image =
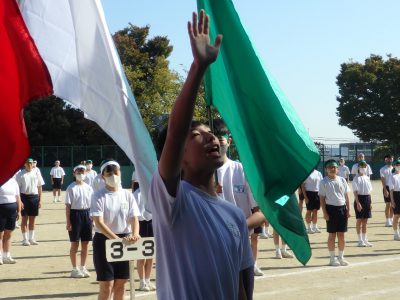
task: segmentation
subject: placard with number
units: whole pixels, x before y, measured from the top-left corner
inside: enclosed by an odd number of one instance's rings
[[[155,242],[154,238],[142,238],[133,244],[129,244],[122,239],[114,239],[106,240],[106,257],[108,262],[123,261],[155,258]]]

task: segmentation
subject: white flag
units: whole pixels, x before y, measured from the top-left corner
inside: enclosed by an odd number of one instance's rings
[[[156,169],[157,163],[155,152],[150,136],[143,122],[132,92],[127,81],[117,52],[107,25],[100,0],[22,0],[20,4],[21,11],[31,34],[50,72],[53,83],[55,95],[71,103],[83,111],[90,119],[94,121],[116,142],[134,164],[143,195],[146,197],[151,178]]]

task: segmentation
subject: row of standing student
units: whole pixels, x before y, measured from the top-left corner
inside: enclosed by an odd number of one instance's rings
[[[327,230],[329,234],[328,245],[331,257],[329,264],[333,266],[348,264],[343,255],[345,242],[344,237],[344,232],[347,232],[347,220],[350,215],[348,177],[338,175],[340,168],[344,166],[344,161],[340,160],[340,166],[333,160],[329,160],[325,165],[327,176],[323,178],[321,173],[316,170],[314,170],[302,185],[299,191],[300,206],[302,209],[302,194],[306,203],[307,210],[306,215],[307,230],[309,234],[321,232],[317,226],[317,214],[321,205],[327,224]],[[354,196],[354,210],[356,218],[356,229],[358,237],[358,247],[370,247],[373,245],[369,241],[367,235],[367,227],[368,219],[371,218],[371,197],[372,187],[369,176],[373,173],[364,160],[359,160],[354,171],[351,171],[357,173],[353,179],[352,184]],[[398,224],[400,209],[400,160],[395,161],[392,168],[392,163],[389,155],[384,159],[389,161],[381,170],[382,182],[385,182],[383,169],[391,170],[387,179],[391,208],[394,212],[394,216],[392,225],[394,232],[394,240],[399,240],[399,224]],[[332,249],[334,249],[334,233],[338,237],[339,257],[336,258]],[[336,224],[336,230],[332,229],[332,219]]]

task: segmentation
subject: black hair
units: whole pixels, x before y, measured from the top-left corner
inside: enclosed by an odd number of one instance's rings
[[[225,123],[222,119],[214,119],[213,122],[213,127],[214,133],[217,137],[218,136],[230,135],[230,133]]]
[[[393,158],[393,155],[387,154],[384,156],[384,159],[389,158],[389,160],[392,156]]]
[[[165,125],[163,129],[161,129],[157,137],[155,144],[155,148],[157,156],[158,161],[159,160],[161,156],[165,143],[167,135],[168,129],[168,125],[169,124]],[[204,122],[196,120],[192,120],[191,123],[190,128],[194,128],[199,126],[202,125],[206,125],[208,126],[206,122]]]
[[[110,173],[114,173],[118,168],[116,165],[109,165],[104,168],[102,173],[100,174],[104,175],[104,172]],[[116,160],[112,158],[108,158],[103,160],[102,161],[100,165],[101,166],[106,163],[111,161],[115,161],[116,163]]]
[[[332,159],[330,159],[326,161],[324,165],[324,168],[326,168],[328,164],[335,162],[337,164],[336,160]]]

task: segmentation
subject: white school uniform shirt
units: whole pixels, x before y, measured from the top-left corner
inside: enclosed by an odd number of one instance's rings
[[[339,165],[338,167],[338,171],[337,175],[338,175],[346,179],[346,177],[347,179],[350,173],[350,170],[349,170],[348,166],[344,165],[343,166]]]
[[[137,205],[140,213],[139,220],[140,221],[148,221],[152,220],[152,214],[146,208],[144,198],[141,197],[140,188],[133,193],[133,196]]]
[[[322,173],[316,170],[313,170],[313,171],[305,181],[304,183],[305,185],[305,190],[307,191],[318,192],[319,190],[319,183],[323,178]]]
[[[358,195],[370,195],[373,189],[372,186],[369,176],[365,175],[361,176],[362,175],[356,175],[353,179],[352,183],[352,187],[354,192],[357,192]]]
[[[381,168],[380,169],[380,177],[383,178],[384,178],[385,185],[387,186],[389,185],[389,181],[392,174],[393,167],[390,165],[386,165]]]
[[[127,234],[131,233],[131,229],[130,220],[141,215],[131,192],[121,188],[114,192],[110,191],[105,188],[103,188],[92,195],[90,211],[90,215],[94,217],[102,217],[104,222],[111,230],[114,234]],[[97,232],[102,233],[95,225],[94,230]]]
[[[392,191],[396,191],[396,192],[400,191],[400,173],[396,174],[397,173],[392,173],[389,182],[389,190]]]
[[[0,187],[0,204],[5,204],[16,203],[17,197],[20,193],[18,184],[14,178],[12,177]]]
[[[250,267],[253,267],[254,263],[249,242],[247,225],[243,212],[233,204],[219,197],[210,195],[183,180],[178,182],[176,197],[170,196],[157,169],[153,177],[149,192],[149,202],[153,217],[153,228],[155,236],[157,262],[156,266],[157,288],[157,298],[165,300],[188,299],[237,299],[239,272]]]
[[[98,174],[93,180],[92,184],[91,186],[94,192],[96,192],[104,188],[105,188],[105,182],[101,174]]]
[[[38,193],[38,187],[44,185],[43,177],[34,171],[33,170],[29,172],[24,169],[16,175],[16,180],[19,186],[20,192],[20,193],[30,195],[37,195]]]
[[[91,198],[93,193],[93,189],[86,183],[84,182],[81,184],[77,184],[76,182],[72,182],[67,188],[66,190],[65,199],[65,204],[67,204],[71,205],[71,209],[77,210],[81,210],[90,209],[91,202]]]
[[[86,172],[85,175],[86,175],[84,181],[86,183],[91,186],[92,186],[93,182],[97,175],[97,172],[95,170],[91,169],[91,170]]]
[[[54,178],[63,178],[61,177],[65,176],[65,174],[64,169],[61,167],[53,167],[50,172],[50,175]]]
[[[220,195],[223,199],[239,207],[243,211],[246,218],[253,214],[251,210],[255,207],[258,206],[254,199],[248,184],[245,178],[243,168],[241,163],[229,159],[217,170],[218,178],[218,182],[222,187],[222,195]]]
[[[349,192],[349,187],[346,181],[343,177],[337,176],[333,179],[331,179],[327,176],[320,182],[319,191],[319,196],[324,197],[326,204],[336,206],[342,206],[346,204],[345,194]]]
[[[357,175],[358,173],[358,163],[357,163],[353,165],[351,170],[351,174],[353,175]],[[369,164],[367,164],[367,169],[366,174],[367,176],[371,176],[373,173],[371,168]]]

